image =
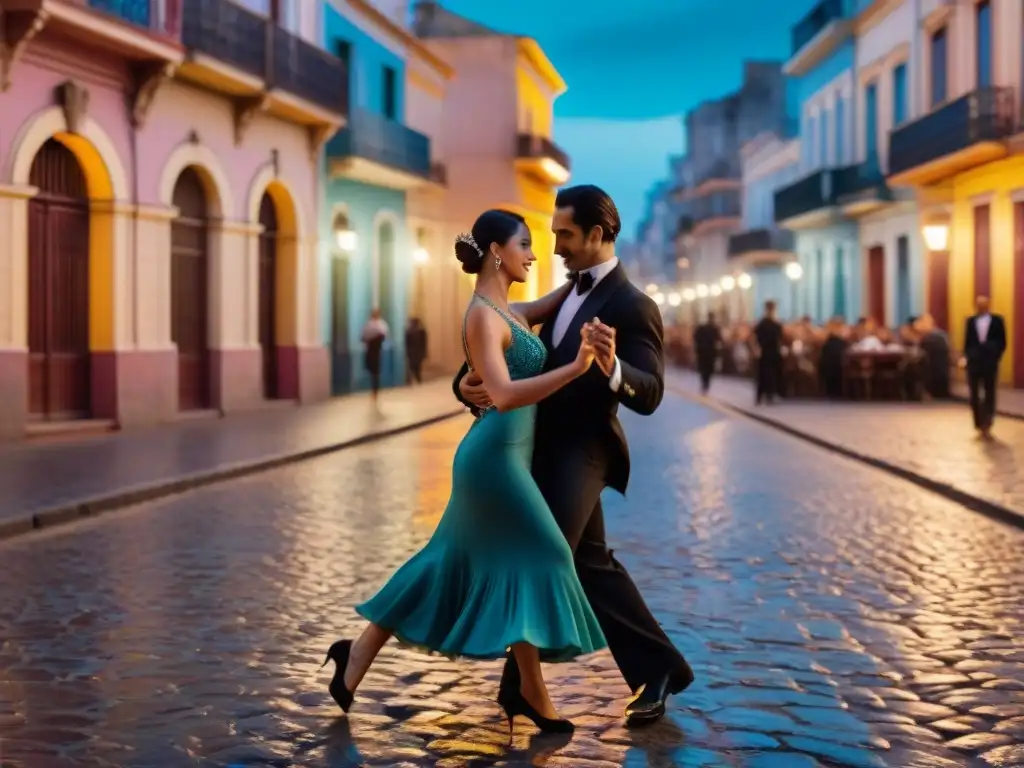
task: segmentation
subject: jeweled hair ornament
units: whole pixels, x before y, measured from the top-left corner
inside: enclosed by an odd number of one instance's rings
[[[458,243],[466,243],[474,249],[481,259],[483,256],[483,252],[471,234],[465,233],[461,233],[456,237],[455,242]]]

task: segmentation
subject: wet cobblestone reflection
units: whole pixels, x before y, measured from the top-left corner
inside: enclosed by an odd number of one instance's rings
[[[350,606],[367,595],[429,535],[447,497],[451,455],[468,422],[457,422],[0,545],[0,765],[32,768],[226,766],[569,766],[573,768],[737,766],[750,768],[1024,766],[1024,568],[1024,536],[915,488],[750,424],[672,398],[654,419],[627,418],[635,470],[629,499],[607,498],[610,538],[659,616],[696,668],[698,679],[658,726],[637,732],[622,728],[623,686],[608,654],[547,669],[558,707],[580,727],[571,741],[551,742],[521,723],[511,748],[493,700],[500,665],[451,662],[389,646],[364,684],[353,716],[340,719],[325,690],[329,670],[318,670],[327,644],[359,627]]]

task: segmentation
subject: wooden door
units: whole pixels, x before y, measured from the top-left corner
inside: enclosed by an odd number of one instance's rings
[[[51,139],[41,147],[30,168],[30,183],[40,191],[28,204],[29,413],[32,418],[54,420],[87,417],[91,412],[91,374],[89,336],[89,254],[90,224],[89,203],[85,176],[75,155],[60,142]]]
[[[173,202],[180,214],[172,223],[171,259],[172,263],[172,339],[178,349],[179,411],[203,410],[210,407],[208,327],[209,235],[207,198],[203,182],[194,168],[186,168],[178,178],[173,195]]]
[[[278,240],[279,236],[276,208],[270,195],[265,193],[261,201],[259,216],[260,223],[263,228],[259,241],[259,295],[258,318],[259,339],[262,355],[262,371],[263,391],[265,399],[273,399],[279,397],[278,364],[277,345],[276,341]]]
[[[869,249],[868,260],[868,316],[876,321],[879,326],[886,327],[886,306],[885,257],[884,247],[876,246]]]
[[[991,296],[991,264],[990,241],[990,207],[987,203],[974,208],[974,296]]]
[[[1015,388],[1024,388],[1024,202],[1015,202],[1014,207],[1014,289],[1013,324],[1009,331],[1011,338],[1008,342],[1012,345],[1014,365],[1013,378]]]
[[[938,327],[949,333],[949,266],[950,256],[948,251],[933,251],[929,253],[928,278],[928,310]]]

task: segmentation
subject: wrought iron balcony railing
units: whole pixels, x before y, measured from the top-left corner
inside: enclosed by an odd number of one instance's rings
[[[728,253],[730,257],[739,257],[749,253],[762,252],[792,252],[794,248],[794,237],[791,231],[783,229],[776,229],[761,228],[744,231],[730,236],[728,246]]]
[[[125,22],[157,34],[176,37],[180,34],[180,0],[82,0],[83,4],[87,4],[90,8],[115,17]]]
[[[844,17],[843,0],[822,0],[791,29],[791,55],[795,56],[806,45],[823,29],[832,22]]]
[[[968,148],[981,142],[1005,140],[1017,130],[1013,89],[1003,87],[989,87],[978,89],[940,107],[936,110],[898,128],[891,133],[889,145],[889,174],[895,175]]]
[[[541,159],[546,158],[556,162],[559,166],[567,171],[571,171],[571,165],[568,154],[549,138],[542,136],[521,133],[517,135],[516,150],[516,157],[524,159],[530,158]]]
[[[734,218],[742,215],[742,209],[741,190],[726,189],[713,192],[709,194],[694,198],[690,203],[690,210],[695,225],[706,221],[721,218]]]
[[[774,196],[775,222],[781,222],[808,213],[837,205],[840,196],[846,192],[842,185],[860,183],[855,172],[858,166],[849,166],[841,168],[828,168],[820,169],[801,179],[777,190]]]
[[[427,136],[382,115],[361,109],[355,109],[350,113],[348,124],[328,142],[327,153],[330,158],[358,157],[427,179],[432,179],[432,167],[430,155],[430,141]]]
[[[268,18],[254,13],[230,0],[183,0],[182,42],[188,49],[201,53],[263,80],[268,90],[278,89],[292,93],[333,112],[346,114],[348,106],[348,75],[344,62],[281,28]]]

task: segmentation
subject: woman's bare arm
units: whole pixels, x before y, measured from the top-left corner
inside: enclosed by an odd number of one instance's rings
[[[510,328],[502,317],[488,307],[476,307],[471,311],[467,321],[466,336],[473,367],[481,377],[492,402],[499,411],[506,411],[540,402],[584,373],[590,367],[578,359],[573,362],[534,377],[517,380],[511,380],[503,352],[509,342]]]
[[[531,302],[518,302],[511,304],[510,308],[514,314],[525,319],[529,327],[533,327],[550,319],[560,305],[564,298],[572,288],[572,283],[568,283]]]

